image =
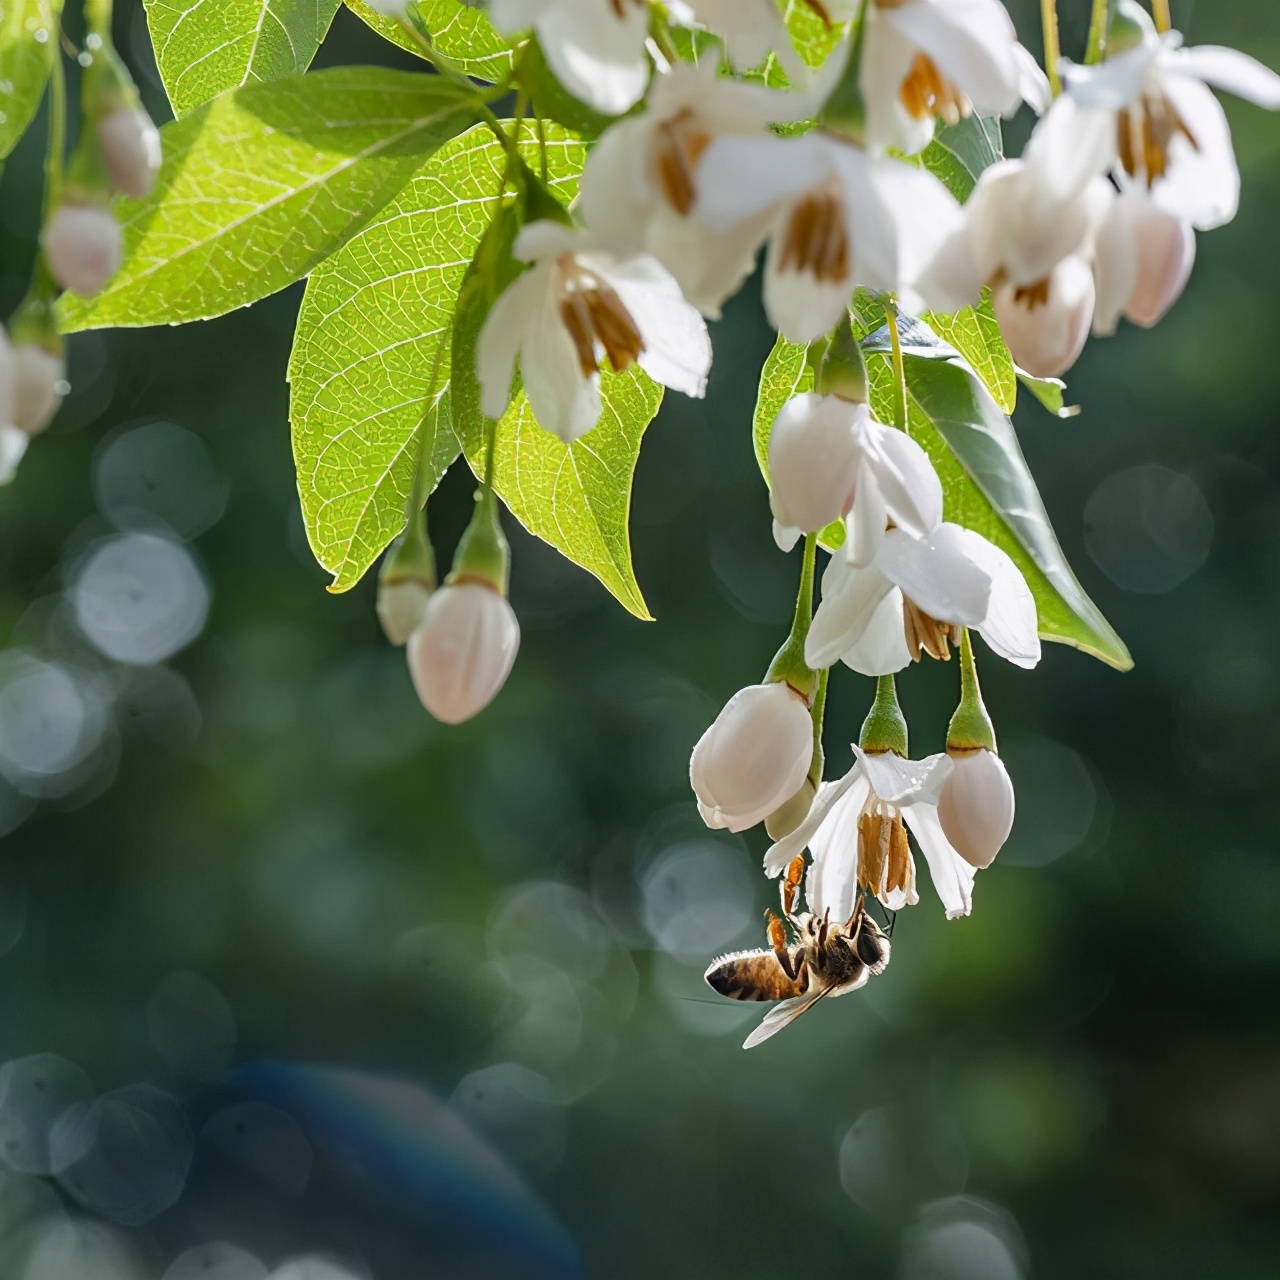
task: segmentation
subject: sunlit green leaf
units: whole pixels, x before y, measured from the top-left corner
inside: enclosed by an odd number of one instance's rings
[[[954,125],[939,128],[930,143],[920,155],[920,162],[943,182],[961,203],[967,200],[981,173],[988,167],[1004,158],[1001,123],[998,119],[971,115]]]
[[[993,309],[989,292],[985,292],[979,307],[965,309],[952,315],[924,314],[923,320],[938,336],[955,348],[980,377],[1006,415],[1014,410],[1017,396],[1017,378],[1012,357],[1003,339]]]
[[[325,36],[341,0],[143,0],[159,72],[175,114],[179,116],[230,89],[257,82],[276,80],[306,70]]]
[[[513,52],[509,41],[495,30],[483,9],[455,0],[418,0],[417,8],[437,50],[452,60],[459,68],[475,78],[496,83],[510,71],[513,64]],[[410,52],[422,56],[423,52],[416,38],[398,20],[376,12],[361,0],[345,0],[349,8],[382,36]]]
[[[828,24],[806,0],[777,0],[778,7],[784,18],[793,47],[805,64],[811,68],[820,66],[837,46],[849,29],[852,23],[844,22]],[[771,52],[760,66],[747,72],[745,78],[759,81],[776,88],[790,88],[790,82],[776,52]]]
[[[1066,384],[1058,378],[1037,378],[1020,369],[1016,369],[1017,380],[1051,413],[1060,418],[1070,418],[1080,414],[1080,406],[1067,404],[1065,400]]]
[[[476,119],[449,84],[437,77],[373,68],[337,68],[234,91],[164,127],[164,163],[155,192],[145,201],[120,203],[125,239],[125,264],[106,290],[91,302],[64,295],[63,322],[67,330],[180,322],[213,317],[266,296],[301,278],[336,250],[388,202],[433,151]]]
[[[300,311],[290,367],[292,432],[299,490],[309,539],[318,561],[334,575],[334,590],[351,588],[402,527],[418,454],[417,431],[421,423],[431,487],[459,452],[449,412],[449,334],[458,287],[493,212],[505,164],[502,148],[483,125],[445,144],[375,219],[311,275]],[[561,131],[548,128],[547,161],[550,183],[565,202],[573,197],[586,155],[582,145]],[[538,162],[538,148],[529,131],[522,147],[530,162]]]
[[[58,47],[58,20],[63,0],[0,0],[0,161],[10,153],[30,123],[39,105]]]

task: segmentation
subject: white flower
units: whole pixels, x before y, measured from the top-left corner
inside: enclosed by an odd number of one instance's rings
[[[6,485],[14,479],[18,466],[22,459],[29,443],[29,436],[18,428],[8,423],[0,422],[0,485]]]
[[[699,812],[708,826],[740,832],[762,821],[790,800],[803,786],[811,764],[813,745],[813,725],[806,702],[785,683],[753,685],[736,692],[695,746],[690,761],[690,781],[698,800]]]
[[[42,232],[42,241],[51,273],[60,286],[82,297],[91,298],[101,291],[119,269],[123,254],[121,230],[110,210],[102,206],[68,203],[60,206]]]
[[[644,94],[650,74],[646,50],[649,16],[648,0],[489,0],[488,11],[493,25],[506,36],[532,27],[552,72],[573,95],[603,114],[618,115],[630,109]]]
[[[841,660],[864,675],[895,673],[925,653],[937,658],[947,657],[959,627],[976,628],[996,653],[1021,667],[1033,668],[1041,658],[1035,604],[1024,578],[1008,555],[975,532],[951,523],[939,523],[922,538],[896,527],[886,532],[871,562],[864,567],[851,566],[843,555],[833,556],[822,578],[822,596],[805,645],[806,662],[816,671]]]
[[[491,702],[507,679],[516,658],[520,637],[519,623],[508,601],[488,584],[473,581],[444,586],[431,595],[419,624],[408,639],[407,654],[409,669],[417,694],[428,712],[443,723],[456,724],[474,716]]]
[[[1037,378],[1057,378],[1073,366],[1085,345],[1094,313],[1095,297],[1094,275],[1089,260],[1081,255],[1072,255],[1064,259],[1036,284],[1022,287],[1006,277],[997,281],[993,289],[993,308],[1003,336],[1017,367]]]
[[[721,138],[710,144],[699,167],[696,212],[715,232],[727,232],[759,217],[768,227],[770,242],[764,285],[764,302],[772,324],[791,341],[805,344],[829,332],[844,312],[857,285],[898,294],[905,310],[919,309],[913,286],[916,276],[962,219],[959,205],[934,176],[912,164],[870,155],[860,146],[819,129],[800,137]]]
[[[11,422],[31,437],[43,430],[54,417],[65,391],[65,363],[61,357],[34,343],[24,342],[13,349],[13,405]]]
[[[143,199],[153,190],[162,159],[160,134],[150,117],[141,107],[120,106],[107,115],[98,123],[98,134],[107,171],[114,185],[126,195],[136,199]]]
[[[877,151],[892,146],[910,154],[920,151],[932,138],[936,117],[953,124],[972,112],[989,116],[1012,115],[1024,97],[1035,104],[1047,100],[1049,86],[1028,53],[1019,45],[1013,24],[1000,0],[872,0],[867,7],[859,78],[865,101],[868,146]]]
[[[1087,164],[1098,174],[1113,166],[1146,185],[1159,208],[1203,231],[1229,222],[1237,212],[1240,180],[1227,119],[1209,84],[1272,110],[1280,109],[1280,76],[1241,52],[1216,45],[1181,49],[1181,37],[1176,31],[1159,36],[1147,16],[1134,7],[1125,10],[1140,37],[1133,46],[1093,67],[1064,66],[1066,92],[1054,105],[1045,121],[1052,162],[1072,165]]]
[[[768,123],[803,118],[809,107],[799,96],[719,77],[714,59],[697,65],[679,64],[653,81],[645,113],[619,121],[604,132],[591,154],[582,179],[578,209],[600,246],[620,257],[649,252],[673,273],[687,299],[709,318],[717,318],[723,301],[736,291],[753,266],[755,253],[768,228],[767,213],[726,231],[714,231],[690,214],[697,196],[697,166],[704,151],[717,136],[762,134]]]
[[[942,520],[942,491],[927,455],[907,434],[874,421],[866,404],[805,392],[787,402],[777,416],[770,436],[769,459],[776,541],[782,550],[791,550],[801,533],[817,532],[836,520],[847,519],[846,558],[856,564],[870,564],[890,522],[921,536]]]
[[[385,637],[393,646],[405,645],[412,634],[423,621],[433,590],[430,584],[420,579],[402,578],[380,581],[377,588],[376,612]]]
[[[1097,236],[1094,271],[1097,293],[1093,330],[1098,335],[1113,333],[1122,314],[1138,325],[1150,327],[1163,317],[1185,288],[1195,261],[1196,236],[1190,223],[1160,208],[1142,184],[1126,182],[1119,196],[1113,200]]]
[[[937,801],[938,818],[947,840],[966,862],[978,869],[990,866],[1010,834],[1015,814],[1015,798],[1012,784],[1001,758],[989,749],[979,748],[950,756],[952,767],[944,779]]]
[[[817,916],[829,911],[831,920],[843,921],[851,915],[860,890],[869,890],[887,909],[896,911],[918,902],[915,867],[906,831],[914,834],[927,863],[936,890],[949,919],[970,915],[975,868],[960,857],[947,839],[938,816],[938,796],[954,764],[942,753],[916,762],[889,752],[871,754],[855,746],[855,765],[843,779],[822,784],[805,821],[790,835],[774,844],[765,855],[764,868],[768,876],[778,876],[807,845],[814,856],[806,887],[806,899]]]
[[[674,278],[654,258],[643,255],[621,260],[599,250],[588,232],[541,220],[527,225],[515,240],[514,256],[536,264],[513,282],[493,306],[478,338],[477,367],[485,415],[500,418],[509,403],[512,375],[518,358],[528,400],[539,423],[568,443],[595,426],[600,416],[599,366],[605,355],[618,372],[635,363],[661,384],[695,397],[704,395],[712,352],[706,326],[697,311],[684,299]]]

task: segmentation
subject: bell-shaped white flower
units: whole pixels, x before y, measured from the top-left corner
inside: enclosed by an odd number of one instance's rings
[[[600,247],[620,258],[651,253],[673,274],[688,301],[710,318],[717,318],[724,300],[736,291],[753,267],[756,251],[769,226],[766,214],[724,231],[714,231],[691,214],[698,192],[697,164],[706,149],[717,136],[761,136],[769,123],[803,118],[810,106],[800,96],[720,77],[714,58],[697,65],[679,64],[653,81],[644,113],[622,119],[604,132],[590,155],[582,180],[577,208]]]
[[[99,293],[119,270],[123,253],[121,229],[110,211],[103,205],[66,203],[58,208],[42,233],[43,245],[50,270],[58,284],[81,297],[90,298]]]
[[[56,413],[65,392],[65,362],[61,356],[36,343],[22,341],[13,350],[13,394],[12,423],[29,436],[34,436],[45,429]]]
[[[950,754],[951,764],[937,797],[937,813],[944,835],[959,855],[974,868],[981,869],[990,866],[1009,836],[1015,816],[1014,790],[1002,760],[991,750],[979,748]]]
[[[805,895],[816,915],[829,911],[831,920],[848,919],[862,890],[872,893],[888,911],[917,904],[916,871],[907,833],[914,835],[926,860],[934,886],[949,919],[970,915],[975,869],[949,844],[938,815],[938,798],[954,763],[943,753],[915,762],[890,752],[868,753],[855,745],[855,764],[843,779],[822,784],[806,819],[793,833],[771,846],[764,859],[765,874],[778,877],[807,845],[813,855]]]
[[[993,289],[993,308],[1003,336],[1017,367],[1037,378],[1056,378],[1072,367],[1082,351],[1090,331],[1095,302],[1094,274],[1089,261],[1081,255],[1071,255],[1056,264],[1045,277],[1031,285],[1019,285],[1007,277],[997,280]]]
[[[532,27],[551,70],[570,93],[605,115],[621,115],[643,97],[650,76],[646,50],[649,16],[649,0],[489,0],[488,14],[497,31],[509,36]]]
[[[942,519],[942,488],[925,452],[905,433],[873,420],[868,406],[835,396],[804,392],[787,402],[777,416],[770,437],[769,454],[775,539],[782,550],[790,550],[802,533],[817,532],[840,518],[847,521],[845,556],[854,564],[868,564],[873,559],[889,523],[922,537]]]
[[[520,641],[520,628],[514,611],[505,597],[487,583],[465,581],[442,587],[431,595],[418,625],[407,641],[408,668],[416,691],[427,712],[446,724],[459,724],[483,710],[500,691],[514,664]]]
[[[1159,36],[1149,18],[1135,6],[1126,6],[1126,18],[1135,37],[1128,48],[1091,67],[1065,65],[1063,73],[1066,90],[1045,119],[1050,164],[1090,165],[1097,174],[1114,167],[1148,187],[1155,203],[1166,212],[1204,231],[1231,221],[1238,208],[1240,178],[1226,116],[1209,86],[1214,86],[1272,110],[1280,109],[1280,76],[1246,54],[1220,46],[1181,47],[1181,36],[1174,31]]]
[[[162,159],[160,134],[147,112],[143,108],[121,105],[98,121],[98,134],[105,166],[114,185],[126,195],[136,199],[143,199],[153,190]]]
[[[1011,115],[1025,97],[1035,105],[1048,100],[1048,84],[1032,58],[1019,44],[1012,21],[1000,0],[871,0],[867,6],[859,78],[866,106],[867,141],[872,150],[893,147],[910,154],[920,151],[932,139],[936,118],[952,124],[973,112],[987,116]]]
[[[493,305],[477,341],[477,368],[485,415],[500,418],[510,400],[512,376],[518,359],[527,397],[539,423],[568,443],[594,427],[600,416],[599,369],[605,355],[618,372],[636,363],[657,382],[695,397],[704,395],[713,351],[703,318],[682,296],[678,283],[656,259],[645,255],[619,260],[598,249],[591,233],[545,220],[526,225],[515,240],[514,256],[535,265],[512,283]]]
[[[1160,208],[1143,185],[1127,182],[1112,204],[1097,236],[1094,269],[1097,297],[1092,331],[1101,335],[1114,333],[1121,314],[1142,327],[1151,327],[1163,317],[1185,288],[1195,261],[1196,241],[1192,224]]]
[[[760,822],[793,798],[804,784],[813,756],[813,725],[806,701],[785,683],[773,682],[739,689],[695,745],[690,762],[690,779],[702,818],[708,826],[740,832]]]
[[[952,523],[938,523],[923,538],[897,528],[886,531],[871,562],[864,567],[852,566],[843,555],[833,556],[822,578],[822,597],[806,641],[806,662],[816,671],[841,660],[862,674],[877,676],[897,672],[924,654],[945,659],[960,627],[976,629],[996,653],[1021,667],[1034,668],[1041,656],[1034,599],[1022,575],[1008,555],[979,534]]]
[[[910,163],[870,155],[861,145],[817,129],[800,137],[719,138],[709,145],[699,167],[696,215],[716,232],[728,232],[758,218],[768,226],[769,247],[764,284],[765,308],[773,325],[790,341],[805,344],[829,332],[844,313],[856,286],[897,293],[904,310],[920,309],[914,286],[916,277],[962,220],[960,206],[931,173]]]

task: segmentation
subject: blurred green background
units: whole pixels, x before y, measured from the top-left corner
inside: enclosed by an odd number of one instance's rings
[[[513,527],[513,596],[525,636],[514,676],[493,708],[458,730],[430,722],[374,619],[372,583],[333,597],[305,545],[292,474],[284,370],[300,287],[212,324],[72,337],[70,397],[0,504],[0,1061],[51,1050],[84,1068],[100,1090],[148,1079],[189,1098],[206,1067],[267,1057],[378,1069],[423,1082],[510,1160],[575,1237],[591,1277],[748,1280],[806,1269],[939,1280],[1272,1278],[1280,1273],[1280,852],[1279,571],[1280,119],[1228,99],[1245,189],[1236,222],[1202,237],[1191,287],[1161,327],[1092,344],[1068,380],[1080,417],[1060,422],[1028,402],[1016,414],[1023,445],[1077,574],[1132,648],[1137,668],[1125,676],[1056,645],[1033,674],[980,658],[985,690],[1019,799],[1013,839],[977,884],[974,916],[948,924],[929,887],[899,921],[887,975],[747,1055],[738,1046],[758,1011],[717,1003],[700,978],[710,956],[761,939],[763,834],[710,833],[699,824],[686,779],[689,748],[729,694],[760,675],[787,627],[798,561],[776,552],[748,434],[756,377],[771,340],[752,287],[715,328],[716,363],[705,403],[670,397],[648,435],[636,478],[632,529],[638,575],[658,624],[633,621],[591,579]],[[26,287],[41,141],[35,130],[7,165],[0,188],[0,298],[8,313]],[[1273,0],[1174,4],[1189,43],[1232,43],[1280,67],[1280,24]],[[955,665],[932,664],[900,681],[915,755],[940,749],[955,690]],[[827,720],[828,772],[846,769],[871,682],[837,671]],[[167,117],[138,3],[117,3],[119,41],[158,120]],[[430,506],[430,525],[445,564],[469,512],[470,482],[453,473]],[[388,49],[342,12],[318,63],[387,60]],[[156,1259],[203,1238],[180,1201],[145,1238]],[[268,1256],[315,1246],[257,1225],[239,1242]],[[1063,0],[1065,50],[1083,48],[1085,0]],[[448,1275],[423,1256],[374,1278]],[[1039,49],[1033,4],[1011,5],[1027,43]]]

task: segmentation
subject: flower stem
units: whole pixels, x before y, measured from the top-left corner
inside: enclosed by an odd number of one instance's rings
[[[898,326],[899,314],[896,303],[891,301],[886,308],[891,343],[892,363],[895,381],[894,426],[903,431],[907,431],[908,407],[905,367]]]
[[[1057,68],[1061,55],[1057,6],[1057,0],[1041,0],[1045,68],[1054,98],[1060,94],[1062,86]]]
[[[1090,65],[1100,62],[1105,55],[1107,32],[1110,13],[1110,0],[1093,0],[1093,5],[1085,58],[1085,64]]]
[[[765,683],[780,682],[787,684],[812,704],[817,684],[815,673],[808,667],[805,657],[805,643],[812,621],[817,535],[812,533],[805,537],[800,581],[792,627],[789,636],[772,661],[765,676]]]
[[[1172,25],[1169,0],[1152,0],[1152,7],[1156,28],[1162,34],[1169,31]]]
[[[946,746],[949,753],[962,753],[984,748],[996,753],[996,744],[994,728],[982,699],[970,634],[967,628],[961,631],[960,650],[961,691],[959,704],[949,724]]]

